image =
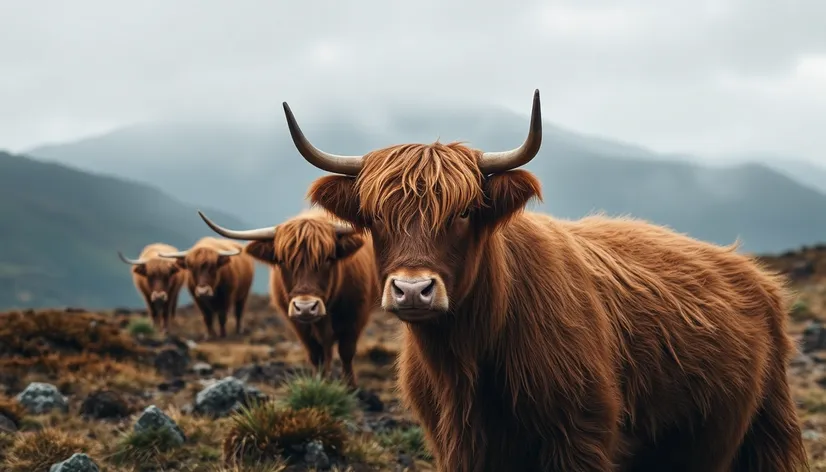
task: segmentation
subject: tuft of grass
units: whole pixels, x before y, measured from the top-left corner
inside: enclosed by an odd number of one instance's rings
[[[69,458],[73,454],[77,452],[83,452],[93,456],[95,449],[92,444],[82,436],[75,434],[69,434],[54,428],[46,428],[34,433],[17,434],[13,443],[7,449],[0,470],[8,472],[48,472],[51,465]]]
[[[141,335],[150,336],[154,335],[155,331],[154,327],[150,320],[143,318],[133,318],[129,323],[127,329],[132,336],[136,336]]]
[[[359,435],[350,439],[345,446],[344,455],[350,463],[356,463],[367,466],[375,470],[385,470],[389,469],[393,458],[385,448],[377,440],[365,435]]]
[[[231,416],[232,424],[224,440],[223,455],[226,464],[255,464],[269,461],[283,456],[288,458],[295,448],[313,440],[319,440],[328,451],[340,454],[343,450],[347,437],[346,429],[343,423],[330,415],[327,411],[311,408],[304,408],[297,410],[283,407],[272,401],[268,401],[242,408]]]
[[[358,401],[355,393],[350,391],[344,383],[338,380],[324,378],[319,374],[312,375],[304,374],[295,374],[288,379],[284,386],[286,392],[283,400],[285,404],[294,410],[306,408],[313,408],[325,411],[335,418],[345,420],[352,419],[358,407]]]
[[[237,464],[226,466],[215,466],[210,472],[283,472],[287,470],[287,465],[281,461],[277,461],[270,463],[264,463],[243,465]]]
[[[813,318],[813,315],[808,305],[805,301],[799,299],[795,301],[790,310],[790,317],[795,320],[800,321],[804,321]]]
[[[427,460],[433,459],[427,446],[423,431],[418,425],[405,430],[397,429],[379,435],[379,442],[386,447],[393,450],[410,455],[412,457]]]
[[[15,438],[15,434],[0,431],[0,464],[2,464],[6,454],[6,451],[13,445]]]
[[[175,433],[169,428],[161,428],[156,430],[149,430],[138,432],[132,431],[127,432],[118,442],[110,459],[113,463],[121,465],[128,464],[140,464],[156,462],[159,457],[165,453],[180,446],[176,441]]]
[[[3,415],[14,423],[17,428],[20,428],[22,420],[26,414],[25,409],[14,399],[0,396],[0,415]]]

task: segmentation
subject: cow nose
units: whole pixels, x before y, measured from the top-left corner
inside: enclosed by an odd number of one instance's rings
[[[420,278],[416,279],[394,279],[391,283],[396,304],[399,308],[422,308],[429,307],[433,301],[433,297],[435,284],[435,279],[431,278]]]
[[[294,300],[293,303],[296,316],[317,316],[319,312],[319,300],[311,300],[307,301],[303,300]]]
[[[202,286],[197,286],[195,290],[196,296],[211,296],[212,294],[212,289],[210,286],[200,285]]]
[[[150,297],[152,302],[157,301],[166,301],[168,297],[167,293],[164,291],[153,291]]]

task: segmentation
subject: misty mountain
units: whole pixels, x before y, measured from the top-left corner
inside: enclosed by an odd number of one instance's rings
[[[118,249],[134,259],[146,244],[159,241],[184,249],[211,232],[198,217],[194,208],[151,186],[117,178],[92,174],[54,163],[45,163],[20,156],[0,152],[0,308],[20,307],[75,306],[102,308],[117,306],[141,307],[143,302],[132,284],[129,268],[117,256]],[[243,220],[211,209],[216,217],[236,225],[244,225]],[[256,285],[260,291],[267,284],[263,278]],[[190,297],[182,292],[182,303]]]
[[[666,225],[708,241],[727,245],[740,237],[745,251],[773,252],[826,239],[826,219],[812,216],[826,214],[826,195],[764,165],[749,163],[726,167],[712,167],[691,163],[685,155],[661,155],[634,145],[581,135],[546,124],[541,153],[524,168],[536,173],[543,185],[544,202],[534,207],[564,218],[577,218],[600,210],[612,215],[628,214]],[[265,124],[213,123],[161,123],[135,126],[90,139],[31,150],[34,156],[150,183],[195,206],[215,207],[257,226],[272,225],[306,207],[305,194],[310,182],[324,173],[305,162],[294,149],[282,114]],[[371,124],[334,112],[322,120],[302,119],[301,110],[295,110],[305,133],[318,147],[338,154],[363,154],[373,149],[403,142],[464,141],[483,150],[502,150],[520,145],[528,128],[528,117],[493,108],[447,108],[421,107],[390,113]],[[229,225],[229,220],[216,216],[217,223]]]

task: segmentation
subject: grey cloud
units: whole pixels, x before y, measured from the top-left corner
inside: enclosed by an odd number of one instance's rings
[[[723,77],[746,83],[757,80],[780,84],[790,78],[801,55],[826,55],[826,4],[820,0],[781,2],[770,0],[632,0],[619,3],[607,0],[523,1],[440,1],[280,2],[240,0],[231,4],[215,0],[116,2],[101,0],[30,2],[15,0],[0,4],[0,16],[6,20],[0,35],[0,147],[25,148],[47,140],[68,139],[129,123],[178,116],[272,116],[280,113],[280,101],[288,100],[300,116],[313,116],[335,108],[374,112],[391,101],[403,105],[429,101],[493,103],[527,114],[533,88],[542,90],[544,115],[562,126],[636,142],[662,150],[711,154],[762,150],[817,159],[826,145],[826,135],[818,129],[826,113],[826,102],[793,83],[781,98],[749,87],[721,83]],[[559,21],[543,24],[543,11],[552,5]],[[335,52],[328,62],[316,60],[325,45]]]

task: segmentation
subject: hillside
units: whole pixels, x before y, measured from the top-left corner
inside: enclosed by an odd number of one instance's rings
[[[577,218],[595,211],[638,216],[720,244],[729,244],[739,237],[746,251],[774,252],[826,239],[826,219],[810,217],[826,213],[826,195],[794,178],[760,164],[744,164],[728,167],[709,167],[688,163],[690,156],[662,155],[639,147],[574,133],[546,123],[542,151],[526,168],[536,173],[542,182],[545,201],[538,208],[564,218]],[[309,183],[323,173],[304,162],[293,147],[282,115],[275,115],[265,124],[211,123],[159,123],[129,127],[102,136],[31,150],[32,156],[156,184],[183,201],[208,205],[236,215],[256,226],[272,224],[291,215],[306,205],[304,198]],[[361,154],[375,148],[403,142],[422,142],[462,140],[482,149],[506,149],[520,144],[527,129],[527,117],[496,109],[474,108],[451,110],[422,106],[391,112],[380,120],[360,122],[342,114],[330,114],[321,122],[296,110],[306,133],[316,145],[331,152]]]
[[[135,258],[143,246],[151,242],[164,241],[183,249],[210,232],[197,215],[195,206],[184,204],[153,187],[120,179],[91,174],[56,164],[44,163],[27,158],[0,152],[0,307],[82,306],[86,307],[141,306],[142,302],[132,284],[128,269],[115,254],[118,249]],[[210,210],[223,220],[238,225],[244,224],[235,217]]]

